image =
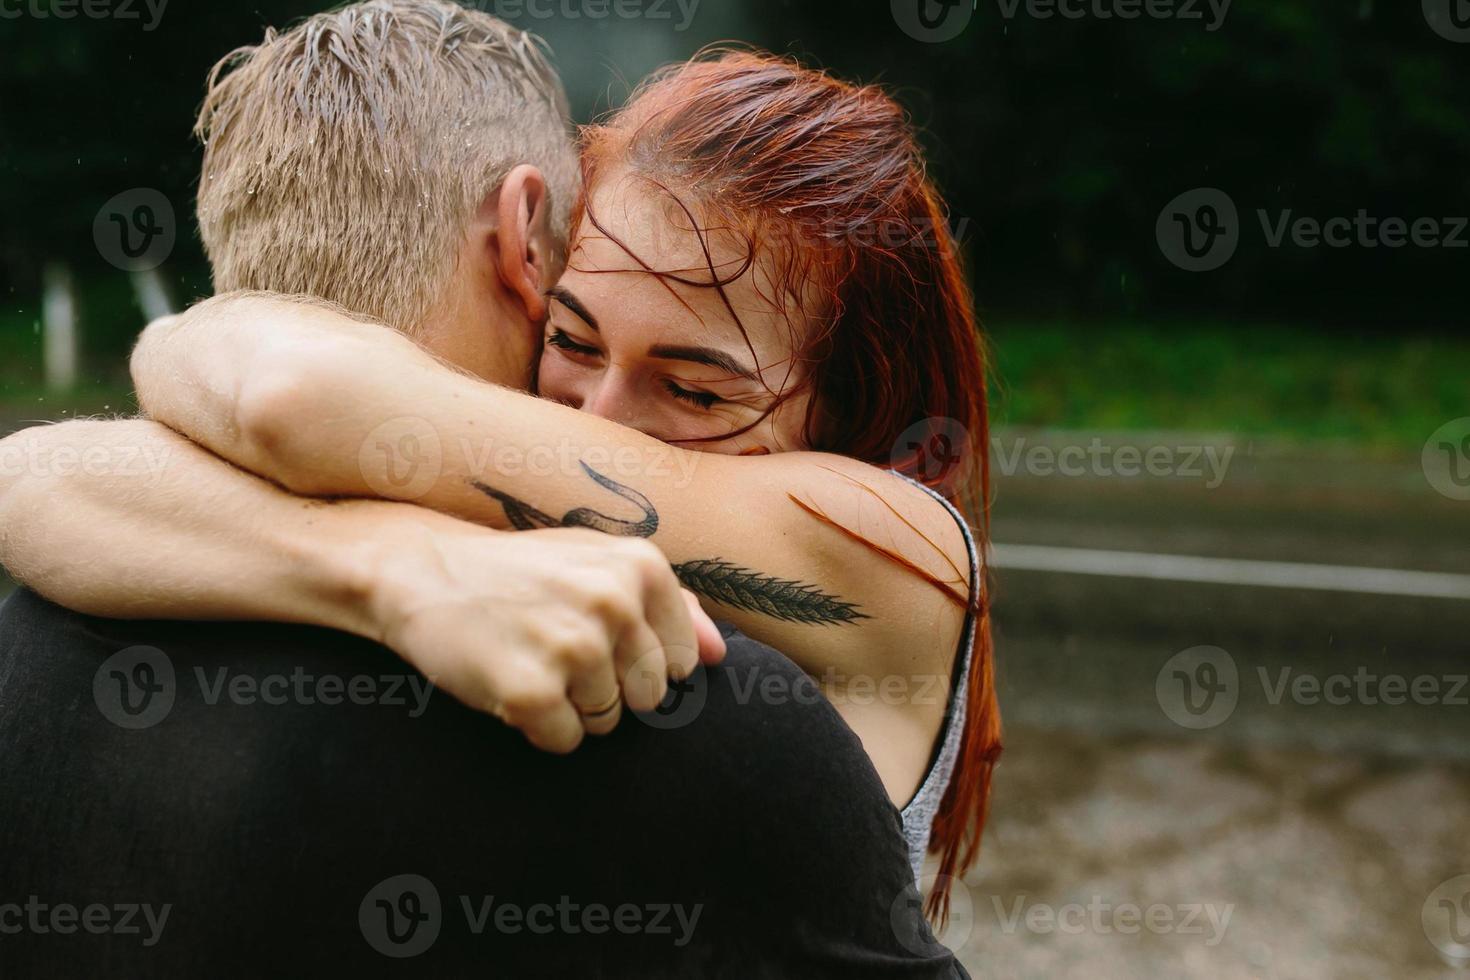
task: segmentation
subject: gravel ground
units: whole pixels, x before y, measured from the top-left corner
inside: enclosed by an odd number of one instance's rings
[[[1425,978],[1470,976],[1451,967],[1450,925],[1470,932],[1470,899],[1452,924],[1441,899],[1461,900],[1470,890],[1470,878],[1436,894],[1436,887],[1470,871],[1470,766],[1282,749],[1230,749],[1188,738],[1102,737],[1013,726],[995,791],[995,813],[980,865],[969,877],[947,939],[976,977],[1113,978]]]

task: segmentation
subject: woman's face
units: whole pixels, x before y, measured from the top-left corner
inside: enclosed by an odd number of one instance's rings
[[[640,257],[656,270],[701,282],[710,281],[709,260],[723,280],[745,263],[745,245],[716,229],[706,229],[710,260],[683,211],[671,207],[669,197],[634,179],[609,174],[590,193],[590,210],[607,230],[629,247],[625,250],[586,220],[572,244],[566,272],[551,293],[538,381],[538,394],[636,429],[666,442],[716,437],[718,441],[692,443],[686,448],[733,454],[806,449],[801,436],[808,400],[805,392],[790,398],[763,420],[760,416],[803,377],[792,356],[801,338],[778,309],[765,298],[773,288],[758,262],[723,290],[745,329],[745,337],[715,288],[685,285],[648,273],[633,256]],[[748,433],[722,438],[759,420]]]

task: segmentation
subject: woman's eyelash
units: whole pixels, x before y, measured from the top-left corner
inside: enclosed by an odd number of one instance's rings
[[[708,392],[691,391],[680,386],[671,381],[664,380],[664,385],[673,397],[704,409],[709,409],[722,400],[719,396]],[[597,348],[582,344],[574,340],[561,329],[554,328],[546,340],[547,345],[569,352],[585,356],[597,356],[601,353]]]
[[[562,330],[556,328],[547,339],[547,344],[566,351],[585,355],[594,356],[600,353],[596,348],[581,344],[574,340]]]
[[[680,386],[671,381],[666,380],[664,384],[667,390],[677,399],[691,403],[705,409],[709,409],[722,399],[712,393],[691,391]]]

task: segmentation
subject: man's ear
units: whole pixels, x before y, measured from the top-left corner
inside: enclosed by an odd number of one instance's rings
[[[540,322],[546,315],[545,291],[549,287],[548,274],[550,230],[549,205],[545,180],[540,170],[532,165],[523,164],[516,167],[506,176],[499,189],[497,204],[496,260],[500,277],[507,288],[522,301],[532,322]]]

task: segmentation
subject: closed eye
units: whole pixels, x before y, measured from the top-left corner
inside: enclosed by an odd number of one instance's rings
[[[576,341],[559,328],[554,328],[551,334],[547,339],[547,345],[569,352],[585,356],[597,356],[601,353],[597,348],[582,344]]]
[[[677,399],[697,406],[704,409],[709,409],[722,400],[714,394],[709,392],[694,391],[686,389],[671,381],[665,380],[664,385],[671,395]]]

